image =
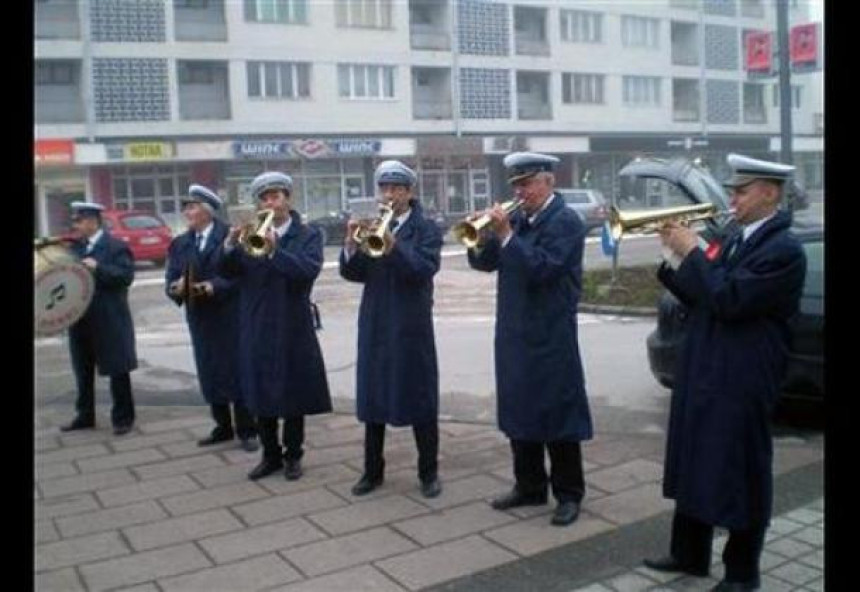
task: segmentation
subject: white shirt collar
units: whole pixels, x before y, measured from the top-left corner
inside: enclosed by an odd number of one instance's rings
[[[210,221],[210,223],[203,229],[199,231],[198,230],[198,234],[202,236],[204,244],[205,243],[214,226],[214,222]]]
[[[394,219],[397,221],[397,225],[393,232],[393,235],[397,233],[411,214],[412,208],[408,208],[404,213]]]
[[[532,215],[528,217],[529,224],[533,224],[538,216],[548,207],[555,197],[555,193],[551,193],[540,209]]]
[[[776,210],[772,214],[766,217],[749,224],[743,227],[743,240],[745,241],[759,228],[776,215]]]
[[[279,239],[283,237],[287,232],[292,222],[292,217],[288,216],[286,222],[282,225],[274,228],[275,233],[277,234]]]
[[[104,234],[104,230],[100,228],[99,230],[88,239],[88,248],[93,248],[97,241],[101,239],[102,235]]]

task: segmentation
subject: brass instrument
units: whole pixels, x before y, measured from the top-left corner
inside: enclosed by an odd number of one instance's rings
[[[613,205],[610,209],[608,219],[611,237],[616,241],[620,240],[623,235],[635,230],[639,233],[646,234],[658,232],[662,226],[670,222],[677,222],[685,225],[710,219],[714,220],[724,217],[730,217],[734,215],[734,210],[718,211],[715,205],[710,203],[688,205],[658,209],[636,210],[622,210]]]
[[[274,209],[264,209],[256,212],[257,221],[244,226],[238,238],[239,245],[250,255],[254,257],[260,257],[268,255],[274,250],[275,246],[267,235],[273,222],[274,214]]]
[[[487,226],[491,220],[489,214],[485,214],[474,220],[466,220],[459,223],[453,227],[452,231],[456,239],[468,248],[474,248],[480,241],[480,232]],[[503,210],[509,215],[518,209],[523,203],[523,199],[515,199],[504,202],[500,204]]]
[[[353,234],[353,238],[363,252],[371,257],[376,258],[380,257],[385,254],[388,248],[389,239],[387,237],[389,224],[394,214],[393,209],[390,205],[384,204],[380,204],[379,208],[380,214],[378,218],[368,221],[361,221]]]
[[[186,307],[191,307],[194,300],[206,295],[206,290],[202,283],[197,282],[195,268],[193,261],[189,261],[185,267],[178,290],[175,294],[179,298],[186,304]]]

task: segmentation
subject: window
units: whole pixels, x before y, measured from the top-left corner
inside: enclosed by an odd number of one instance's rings
[[[207,9],[209,5],[209,0],[174,0],[176,8],[185,9]]]
[[[392,28],[392,0],[336,0],[336,22],[339,27]]]
[[[247,65],[248,97],[277,97],[289,99],[306,98],[310,96],[309,88],[310,64],[294,62],[272,62],[250,61]]]
[[[743,92],[744,110],[743,115],[745,123],[766,123],[766,116],[764,94],[764,85],[752,83],[744,83],[743,88]]]
[[[307,0],[244,0],[245,21],[280,23],[305,24],[307,20]]]
[[[622,38],[624,46],[633,47],[638,47],[659,48],[659,25],[660,23],[658,19],[630,16],[622,16]]]
[[[563,102],[577,104],[604,104],[604,75],[598,74],[589,74],[563,73],[562,78],[562,82]]]
[[[394,98],[394,72],[395,68],[391,66],[350,64],[350,65],[338,65],[338,78],[339,96],[344,98],[367,99],[383,99]]]
[[[130,216],[125,216],[121,218],[122,225],[128,229],[136,229],[159,228],[164,226],[162,222],[156,218],[150,216],[140,215],[134,215]]]
[[[594,12],[563,10],[561,12],[561,37],[563,41],[578,43],[602,43],[602,14]]]
[[[627,105],[650,106],[659,106],[661,102],[660,95],[660,83],[661,79],[657,77],[631,76],[625,76],[623,79],[623,102]]]
[[[802,85],[791,85],[792,105],[793,109],[799,109],[801,106]],[[779,84],[773,84],[773,106],[778,108],[780,103],[780,88]]]
[[[73,62],[69,61],[39,61],[36,65],[36,85],[73,85],[76,83],[75,66]]]
[[[186,62],[179,65],[179,80],[180,84],[214,84],[214,68],[208,64],[192,63]]]

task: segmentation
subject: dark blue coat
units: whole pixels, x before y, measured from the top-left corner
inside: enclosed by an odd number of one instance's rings
[[[223,276],[238,279],[240,302],[238,347],[241,389],[246,404],[253,414],[262,417],[292,417],[329,412],[332,408],[323,358],[314,327],[310,305],[310,295],[314,282],[322,269],[323,249],[320,231],[314,227],[302,224],[298,213],[291,212],[292,222],[287,233],[280,239],[272,257],[251,257],[238,246],[220,258],[219,271]]]
[[[413,201],[411,214],[397,233],[395,246],[387,256],[375,259],[358,251],[346,262],[343,252],[340,259],[340,273],[347,280],[364,283],[359,315],[357,381],[357,416],[361,422],[382,423],[398,426],[416,425],[438,421],[438,371],[432,313],[433,299],[433,278],[440,268],[441,232],[433,221],[424,218],[420,205]]]
[[[664,496],[676,500],[677,510],[709,524],[736,529],[767,523],[771,514],[772,490],[772,449],[770,421],[785,366],[788,337],[787,321],[797,309],[805,275],[806,259],[799,242],[787,231],[791,220],[781,212],[751,235],[730,259],[727,248],[715,262],[709,262],[698,248],[685,258],[676,271],[662,265],[657,276],[689,309],[688,330],[680,347],[671,406],[664,472]]]
[[[580,294],[585,228],[576,212],[566,207],[562,198],[557,195],[531,226],[521,210],[512,215],[513,236],[505,247],[493,235],[480,251],[468,250],[468,261],[473,268],[485,271],[498,271],[495,359],[499,427],[510,439],[532,441],[580,441],[592,438],[592,425],[578,343],[577,310]]]
[[[187,265],[193,265],[195,282],[208,281],[213,285],[213,295],[194,298],[190,306],[184,307],[189,328],[201,392],[208,403],[221,405],[241,400],[238,376],[238,291],[236,280],[222,277],[216,274],[218,247],[223,243],[228,231],[227,224],[215,218],[213,228],[208,236],[202,252],[197,249],[195,243],[196,231],[188,231],[176,237],[171,243],[168,253],[168,262],[165,278],[165,291],[168,297],[180,306],[184,304],[182,300],[173,296],[167,289],[170,284],[182,277]]]
[[[72,360],[82,360],[94,355],[99,374],[105,376],[127,373],[137,368],[134,326],[128,303],[128,289],[134,278],[134,260],[127,243],[113,237],[106,230],[89,255],[85,255],[86,241],[80,242],[71,247],[80,258],[91,257],[98,263],[94,272],[95,288],[93,298],[85,314],[69,328],[69,344]]]

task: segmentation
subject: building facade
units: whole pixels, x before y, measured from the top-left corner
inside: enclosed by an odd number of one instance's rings
[[[64,227],[67,202],[84,198],[116,207],[156,211],[176,227],[181,225],[179,200],[192,181],[213,187],[234,207],[249,203],[249,181],[262,170],[285,170],[295,179],[297,207],[310,219],[347,207],[350,198],[373,195],[372,170],[381,159],[400,158],[419,171],[419,194],[426,207],[456,218],[508,196],[500,160],[510,150],[535,150],[561,157],[558,186],[599,188],[608,198],[619,193],[618,169],[638,155],[698,157],[720,174],[726,152],[737,151],[764,158],[778,157],[779,118],[777,78],[755,78],[743,69],[746,32],[775,30],[774,3],[763,0],[673,0],[602,2],[589,0],[42,0],[35,3],[35,234],[54,234]],[[823,157],[823,86],[820,72],[792,76],[794,155],[800,181],[812,190],[821,188]],[[808,6],[791,1],[791,23],[808,22]]]

